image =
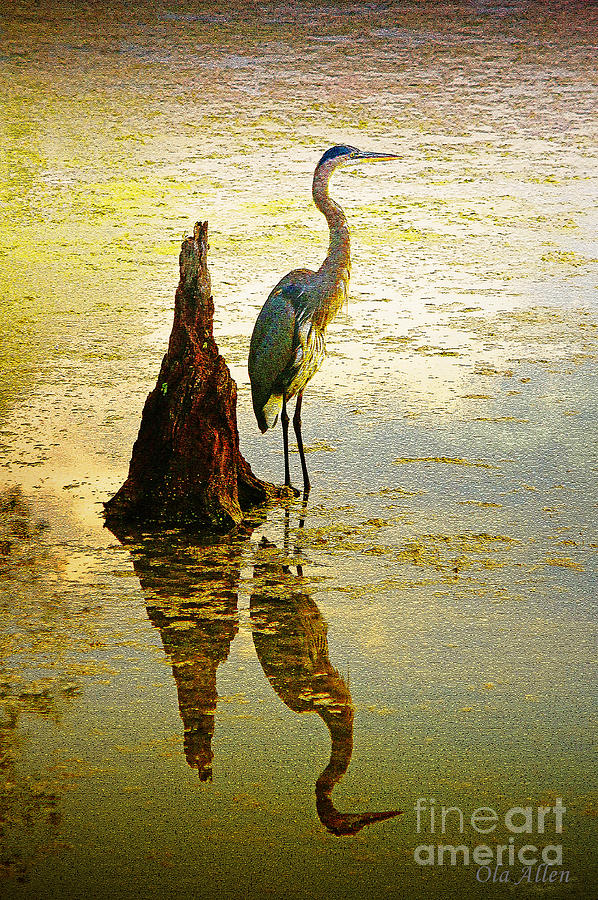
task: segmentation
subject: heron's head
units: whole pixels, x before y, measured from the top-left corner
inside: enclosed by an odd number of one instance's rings
[[[350,162],[392,160],[401,158],[397,154],[383,153],[364,151],[350,145],[340,144],[332,147],[323,154],[316,168],[316,172],[322,168],[331,171],[340,165]]]

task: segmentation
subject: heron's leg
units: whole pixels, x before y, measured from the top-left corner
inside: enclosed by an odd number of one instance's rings
[[[301,426],[302,422],[301,417],[301,411],[303,392],[298,392],[295,410],[293,418],[293,425],[296,436],[300,458],[303,475],[304,487],[304,496],[306,497],[310,490],[310,483],[306,463],[302,437]]]
[[[285,486],[291,486],[289,460],[288,435],[289,416],[288,416],[286,404],[286,395],[283,394],[282,404],[281,423],[283,435],[284,462],[285,470]]]

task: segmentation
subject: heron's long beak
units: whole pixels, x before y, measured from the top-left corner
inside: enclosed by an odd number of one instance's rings
[[[359,155],[354,156],[353,159],[360,160],[369,160],[373,161],[378,160],[394,160],[402,158],[396,154],[383,153],[360,151]]]

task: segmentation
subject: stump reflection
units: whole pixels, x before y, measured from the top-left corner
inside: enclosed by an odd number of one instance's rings
[[[212,780],[213,743],[217,698],[216,674],[218,666],[228,658],[231,643],[238,631],[238,589],[242,555],[248,536],[204,539],[181,532],[165,532],[134,537],[132,542],[127,541],[135,570],[146,598],[148,618],[160,633],[164,649],[170,661],[177,689],[179,709],[184,728],[184,749],[188,765],[197,769],[201,781]]]

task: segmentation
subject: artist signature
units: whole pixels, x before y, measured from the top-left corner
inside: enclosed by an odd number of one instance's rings
[[[476,880],[483,883],[493,882],[508,883],[515,885],[523,883],[569,883],[570,871],[562,869],[556,869],[550,865],[540,864],[542,865],[524,867],[520,872],[516,873],[507,868],[484,866],[479,867],[476,872]]]

